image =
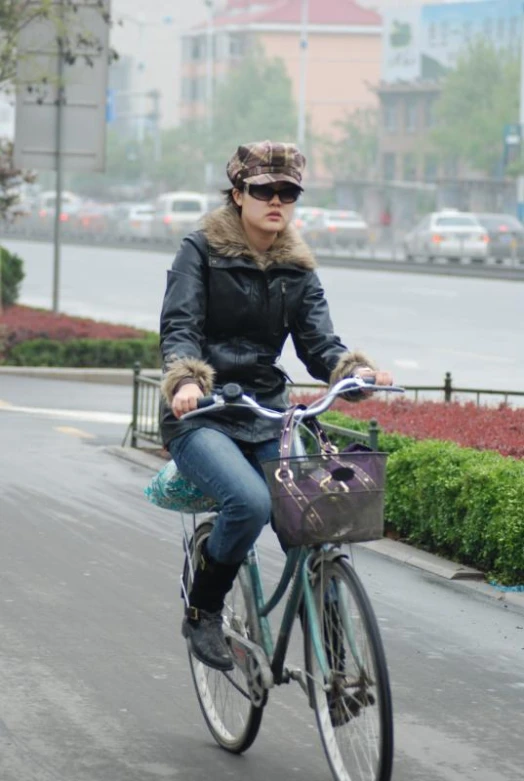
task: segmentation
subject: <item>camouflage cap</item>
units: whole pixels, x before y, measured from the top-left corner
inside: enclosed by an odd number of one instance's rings
[[[226,171],[229,179],[234,187],[240,188],[245,184],[263,184],[286,181],[301,186],[302,174],[306,162],[305,158],[294,144],[286,143],[277,143],[266,140],[239,146],[237,150],[227,165]]]

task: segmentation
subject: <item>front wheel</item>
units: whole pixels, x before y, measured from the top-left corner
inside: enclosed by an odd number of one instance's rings
[[[260,705],[255,706],[252,701],[246,679],[241,669],[237,666],[231,671],[221,672],[205,665],[189,653],[190,667],[198,701],[207,725],[213,737],[221,747],[232,753],[239,754],[247,750],[252,744],[258,733],[267,696],[266,691]],[[246,568],[242,565],[231,589],[226,597],[223,613],[223,621],[231,626],[235,631],[256,642],[257,638],[257,627],[254,615],[254,607],[252,593]],[[212,524],[204,523],[197,528],[194,536],[190,543],[184,566],[183,580],[185,589],[189,593],[194,569],[202,543],[212,530]]]
[[[393,761],[393,720],[390,687],[385,655],[376,619],[367,594],[352,567],[343,559],[329,560],[321,556],[311,576],[321,642],[326,654],[329,670],[328,691],[314,647],[310,621],[306,621],[304,639],[310,703],[314,710],[324,750],[335,781],[390,781]]]

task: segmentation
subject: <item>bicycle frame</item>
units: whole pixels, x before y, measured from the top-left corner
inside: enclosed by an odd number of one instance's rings
[[[256,548],[251,549],[247,558],[247,564],[261,635],[261,644],[270,662],[270,666],[275,684],[287,683],[290,677],[284,666],[294,621],[297,615],[301,599],[303,598],[313,641],[314,650],[326,684],[329,682],[329,666],[321,636],[321,631],[309,577],[313,568],[314,560],[319,554],[318,550],[305,547],[288,550],[284,568],[279,581],[269,599],[265,600]],[[278,631],[277,642],[274,646],[272,633],[267,617],[280,602],[292,581],[292,585]]]

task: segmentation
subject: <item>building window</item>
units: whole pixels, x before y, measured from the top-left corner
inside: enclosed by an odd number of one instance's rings
[[[425,128],[430,128],[434,127],[436,123],[435,112],[436,98],[432,95],[425,97],[424,104],[424,124]]]
[[[395,154],[391,153],[385,153],[383,156],[383,176],[384,180],[389,181],[393,181],[396,177],[396,158]]]
[[[182,99],[184,102],[191,103],[199,102],[205,100],[206,94],[206,80],[202,77],[187,77],[182,79]]]
[[[229,56],[233,59],[235,59],[243,57],[245,53],[245,37],[242,35],[231,35],[229,42]]]
[[[416,177],[416,162],[415,155],[411,153],[404,155],[403,162],[403,181],[415,181]]]
[[[397,130],[397,113],[398,103],[396,97],[388,96],[384,98],[383,105],[383,121],[385,130],[390,133],[395,133]]]
[[[191,39],[190,60],[197,61],[203,59],[205,55],[205,43],[203,38],[195,37]]]
[[[456,179],[458,171],[458,162],[456,158],[448,158],[443,165],[443,172],[445,177],[449,179]]]
[[[412,133],[416,131],[418,126],[418,103],[416,98],[408,96],[405,103],[405,131]]]
[[[424,162],[424,180],[427,182],[435,182],[437,178],[438,172],[438,161],[435,155],[426,155]]]

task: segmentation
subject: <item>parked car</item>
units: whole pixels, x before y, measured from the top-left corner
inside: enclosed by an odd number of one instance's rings
[[[204,214],[217,206],[220,202],[219,198],[201,193],[188,191],[178,191],[161,194],[155,202],[155,211],[152,229],[154,236],[163,238],[182,235],[194,229]]]
[[[312,246],[316,246],[321,235],[325,210],[318,207],[296,207],[294,217],[293,223],[305,240]]]
[[[319,239],[320,243],[332,248],[342,248],[346,249],[363,248],[368,244],[369,238],[369,227],[367,223],[361,215],[355,211],[341,210],[326,210],[322,216],[321,234]]]
[[[153,221],[155,216],[155,208],[153,204],[145,203],[140,203],[136,204],[128,204],[120,209],[119,219],[116,232],[120,235],[145,238],[151,237]]]
[[[56,201],[56,191],[46,191],[41,193],[37,200],[36,220],[38,224],[47,227],[53,223],[55,217]],[[69,191],[63,191],[61,194],[61,206],[60,221],[68,228],[73,222],[77,213],[82,205],[82,198]]]
[[[437,258],[445,258],[454,261],[467,257],[475,261],[485,261],[488,255],[489,237],[486,230],[474,214],[453,209],[445,209],[425,216],[412,230],[405,234],[403,243],[406,260],[411,261],[420,256],[430,262]]]
[[[489,237],[488,252],[489,257],[499,261],[509,258],[524,262],[524,226],[515,216],[502,213],[476,213],[475,216],[486,231]]]
[[[94,234],[106,234],[110,229],[110,213],[111,207],[106,204],[95,202],[83,203],[72,217],[72,227],[83,233]]]

